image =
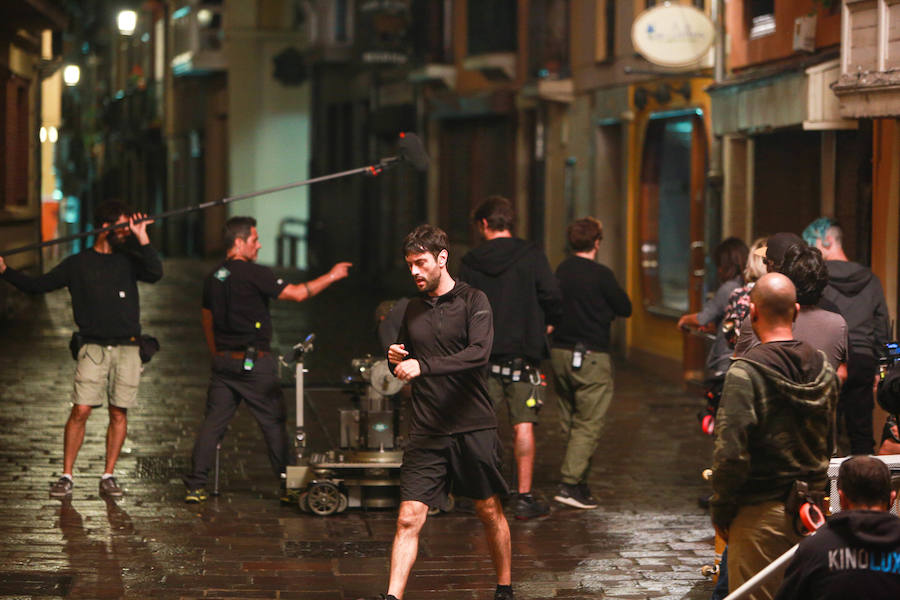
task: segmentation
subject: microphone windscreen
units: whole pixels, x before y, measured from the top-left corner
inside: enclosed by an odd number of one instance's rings
[[[425,150],[421,140],[415,133],[407,132],[401,132],[398,146],[400,155],[402,159],[412,164],[418,171],[426,171],[429,164],[429,158]]]

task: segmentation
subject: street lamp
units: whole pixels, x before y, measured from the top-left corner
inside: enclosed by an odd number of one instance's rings
[[[77,65],[66,65],[63,70],[63,79],[64,83],[68,86],[74,86],[78,84],[80,80],[80,67]]]
[[[119,30],[122,35],[129,36],[133,34],[136,28],[137,22],[137,13],[133,10],[127,9],[119,12],[117,16],[117,25]]]

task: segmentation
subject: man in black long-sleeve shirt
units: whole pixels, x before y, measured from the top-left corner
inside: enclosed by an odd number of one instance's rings
[[[392,553],[388,598],[402,598],[417,552],[419,533],[426,520],[429,507],[444,507],[449,492],[474,499],[476,511],[484,527],[498,580],[495,600],[512,600],[510,533],[499,495],[508,491],[501,473],[500,448],[494,411],[487,392],[486,372],[493,336],[492,311],[485,294],[462,282],[455,282],[447,271],[448,243],[446,232],[429,225],[422,225],[405,237],[403,250],[411,273],[422,295],[409,301],[397,343],[389,347],[388,358],[398,379],[412,382],[412,418],[401,470],[401,502]]]
[[[136,405],[141,366],[138,343],[141,333],[137,280],[152,283],[162,278],[162,264],[147,235],[146,227],[153,222],[119,202],[111,201],[96,207],[94,224],[98,228],[127,222],[127,226],[98,234],[93,247],[66,259],[48,273],[38,277],[31,277],[7,266],[0,256],[0,276],[24,292],[43,293],[67,287],[71,295],[74,318],[83,342],[78,352],[71,412],[65,427],[63,472],[59,480],[51,485],[50,496],[65,497],[72,493],[74,463],[84,438],[86,422],[93,409],[108,400],[109,423],[107,431],[106,462],[99,488],[102,495],[119,496],[124,494],[112,474],[127,433],[127,410]],[[137,247],[129,243],[132,235],[137,241]]]
[[[512,202],[501,196],[490,196],[474,210],[472,218],[485,242],[463,256],[458,278],[487,294],[493,311],[495,336],[491,350],[491,373],[488,380],[488,390],[496,410],[505,400],[513,429],[518,493],[514,503],[515,517],[522,520],[543,516],[549,512],[549,507],[531,494],[535,448],[534,426],[538,423],[538,412],[542,403],[538,363],[547,356],[547,334],[557,322],[561,306],[560,292],[547,258],[535,244],[513,237],[512,232],[515,216]]]
[[[630,317],[632,310],[631,302],[609,268],[594,261],[603,235],[601,222],[592,218],[583,218],[570,224],[567,233],[574,254],[560,264],[556,271],[563,297],[563,315],[553,334],[551,358],[559,398],[561,426],[568,445],[561,468],[561,482],[556,501],[581,509],[595,508],[597,504],[590,492],[587,481],[592,456],[596,449],[606,413],[613,395],[613,374],[610,356],[610,324],[617,316]]]

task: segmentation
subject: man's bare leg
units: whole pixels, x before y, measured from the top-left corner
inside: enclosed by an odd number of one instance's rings
[[[63,474],[73,474],[74,463],[83,441],[85,433],[86,422],[92,411],[92,407],[84,405],[75,404],[72,408],[70,415],[65,426],[64,435],[64,457]]]
[[[403,501],[400,505],[396,532],[392,550],[389,588],[388,593],[401,600],[412,568],[417,556],[419,534],[427,518],[428,506],[420,501]]]
[[[107,431],[106,446],[106,462],[105,473],[114,473],[114,468],[125,440],[127,432],[127,409],[109,405],[109,423]]]
[[[531,492],[533,468],[535,453],[535,445],[533,429],[533,423],[520,423],[514,426],[513,430],[514,436],[514,454],[517,465],[518,493],[523,494]]]
[[[474,503],[477,514],[483,525],[488,542],[492,560],[497,574],[498,585],[511,585],[511,541],[508,523],[498,496],[495,495],[485,500],[476,500]]]

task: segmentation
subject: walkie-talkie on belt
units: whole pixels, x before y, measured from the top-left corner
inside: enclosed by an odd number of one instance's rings
[[[255,346],[248,346],[245,351],[244,356],[243,363],[242,367],[244,372],[249,372],[253,370],[257,356],[257,350]]]

